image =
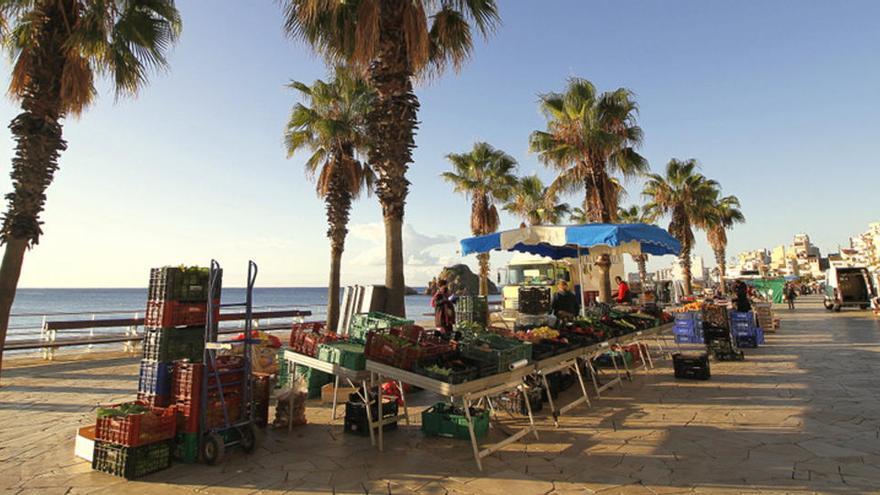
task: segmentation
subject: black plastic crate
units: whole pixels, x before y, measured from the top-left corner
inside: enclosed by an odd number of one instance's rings
[[[690,354],[675,353],[673,356],[673,362],[675,378],[686,379],[708,380],[711,377],[708,353]]]
[[[134,447],[125,447],[95,440],[92,469],[130,480],[139,478],[170,467],[172,456],[172,441],[166,441]]]
[[[737,347],[750,348],[757,348],[758,346],[757,339],[755,335],[744,335],[742,336],[736,336],[736,343]]]
[[[345,409],[344,432],[365,436],[369,436],[369,427],[365,404],[359,399],[346,402]],[[398,406],[397,401],[392,398],[392,400],[386,400],[382,406],[382,418],[385,419],[398,415]],[[371,414],[375,421],[378,419],[378,409],[376,400],[371,400]],[[396,430],[397,426],[397,421],[395,421],[384,425],[384,431]]]
[[[485,328],[488,323],[488,304],[486,296],[478,296],[468,295],[459,297],[455,304],[456,321],[459,323],[477,323]]]
[[[185,302],[206,302],[208,298],[210,272],[209,268],[195,267],[173,267],[168,266],[164,267],[151,269],[148,293],[148,300],[163,300]],[[219,299],[222,285],[222,269],[218,276],[214,289],[214,299]]]
[[[551,292],[550,287],[538,286],[540,287],[520,287],[518,293],[518,312],[523,314],[534,315],[541,315],[550,313],[551,307]]]
[[[728,338],[711,340],[707,342],[707,347],[712,353],[715,358],[720,361],[725,361],[729,360],[740,361],[744,361],[744,353],[736,347],[729,337]]]
[[[143,350],[143,358],[163,362],[169,362],[186,359],[192,362],[202,362],[204,354],[204,340],[205,326],[192,326],[190,327],[147,329],[144,331]]]
[[[466,358],[462,357],[456,353],[453,353],[419,361],[413,366],[413,372],[441,381],[451,384],[458,384],[477,379],[480,375],[480,366],[475,362]],[[450,370],[449,374],[442,374],[433,369],[434,366]]]

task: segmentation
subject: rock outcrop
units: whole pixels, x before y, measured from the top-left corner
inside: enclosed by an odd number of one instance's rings
[[[453,292],[463,291],[464,294],[473,295],[479,294],[479,275],[473,273],[468,265],[458,264],[449,267],[445,267],[436,278],[430,281],[426,289],[426,294],[431,295],[435,292],[437,280],[443,279],[447,280]],[[497,286],[489,279],[489,295],[499,294]]]

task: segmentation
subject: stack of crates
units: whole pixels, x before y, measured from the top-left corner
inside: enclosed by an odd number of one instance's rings
[[[776,332],[777,326],[772,309],[772,305],[769,303],[757,303],[754,305],[757,324],[764,332]]]
[[[703,322],[701,312],[698,311],[676,312],[673,330],[676,343],[696,344],[704,342],[703,333]]]
[[[366,412],[366,405],[357,394],[351,394],[345,405],[344,432],[365,436],[369,435],[369,429],[368,418]],[[382,419],[385,420],[395,417],[399,414],[399,406],[396,400],[390,397],[384,397],[382,405]],[[379,411],[377,393],[370,392],[370,412],[374,421],[378,421]],[[383,425],[383,431],[393,430],[397,428],[397,421],[391,421]]]
[[[203,357],[209,286],[209,269],[196,267],[164,267],[152,269],[150,274],[143,346],[143,359],[141,363],[138,398],[154,406],[165,406],[172,402],[171,390],[174,362],[181,359],[190,362],[201,362]],[[220,283],[217,283],[213,297],[218,312],[214,316],[219,316]]]
[[[488,326],[488,302],[486,296],[460,296],[455,304],[456,323],[476,323],[484,328]]]
[[[367,336],[371,331],[388,329],[414,325],[414,321],[379,312],[354,314],[349,325],[348,335],[348,339],[353,342],[362,344],[366,343]]]
[[[749,347],[753,348],[764,343],[763,330],[756,325],[754,314],[751,311],[747,312],[730,312],[730,325],[731,331],[736,341],[737,347]]]
[[[172,396],[177,412],[177,427],[178,433],[176,439],[175,458],[186,463],[195,463],[198,459],[199,419],[201,396],[201,385],[203,377],[204,364],[180,360],[174,363],[174,368],[172,390]]]
[[[101,408],[96,422],[92,469],[128,479],[135,479],[169,467],[171,462],[172,443],[176,430],[175,408],[154,408],[143,402],[137,402]],[[137,406],[137,411],[132,411],[132,406]]]
[[[528,286],[528,287],[519,287],[518,294],[517,309],[519,313],[529,315],[545,315],[551,313],[551,288],[546,286]]]

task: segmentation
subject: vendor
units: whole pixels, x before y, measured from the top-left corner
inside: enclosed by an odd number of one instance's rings
[[[432,305],[434,309],[435,322],[435,326],[448,334],[452,333],[455,322],[455,300],[458,298],[452,294],[445,279],[440,279],[437,283],[437,288],[432,299]]]
[[[734,286],[735,297],[734,301],[738,312],[747,312],[751,310],[751,304],[749,298],[749,286],[741,280],[737,280]]]
[[[577,295],[569,289],[568,283],[564,280],[560,280],[557,285],[557,291],[552,300],[552,309],[553,313],[558,319],[567,320],[576,317],[579,313],[579,303]]]
[[[615,278],[617,285],[617,294],[615,299],[618,304],[621,304],[629,302],[631,298],[631,292],[629,287],[627,283],[619,276]]]

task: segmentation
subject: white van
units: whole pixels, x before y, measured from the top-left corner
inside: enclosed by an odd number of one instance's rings
[[[877,297],[871,275],[866,267],[841,267],[831,266],[826,272],[824,305],[827,310],[839,311],[845,307],[856,307],[862,310],[867,310],[870,306],[873,299]]]

